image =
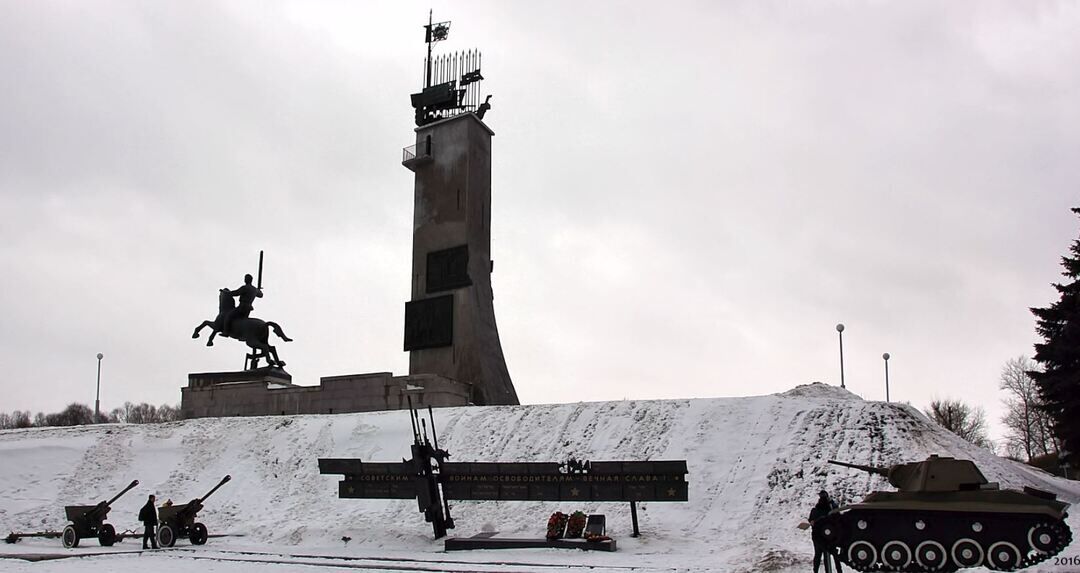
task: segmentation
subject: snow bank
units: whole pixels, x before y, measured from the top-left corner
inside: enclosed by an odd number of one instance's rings
[[[812,552],[807,534],[797,529],[821,489],[830,490],[843,502],[856,501],[872,489],[890,489],[882,478],[826,464],[829,458],[875,465],[922,459],[931,453],[973,459],[990,479],[1010,488],[1028,485],[1054,492],[1073,504],[1080,498],[1078,486],[971,446],[933,424],[910,406],[865,401],[848,391],[815,382],[775,395],[741,398],[605,402],[440,409],[435,412],[440,445],[451,452],[453,461],[561,461],[571,456],[590,460],[687,459],[690,503],[643,503],[638,507],[644,537],[630,540],[629,504],[601,503],[580,505],[532,502],[451,502],[459,536],[495,529],[507,535],[540,536],[550,512],[579,509],[607,514],[610,533],[619,539],[620,552],[660,563],[677,554],[724,571],[779,570],[807,562]],[[435,552],[441,549],[411,500],[338,500],[336,477],[318,474],[318,457],[355,457],[390,462],[408,456],[411,433],[407,412],[353,414],[205,419],[153,425],[125,425],[0,431],[0,529],[21,530],[61,529],[64,525],[62,506],[108,499],[134,478],[142,484],[116,503],[109,520],[120,529],[135,528],[137,511],[149,492],[181,504],[208,491],[226,473],[234,479],[211,498],[200,516],[213,533],[244,534],[244,542],[307,547],[341,547],[341,536],[351,536],[350,549]]]

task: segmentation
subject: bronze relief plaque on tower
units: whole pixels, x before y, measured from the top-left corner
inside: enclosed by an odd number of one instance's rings
[[[454,298],[452,294],[436,297],[406,302],[404,350],[409,351],[430,348],[449,346],[453,343],[453,316]]]
[[[468,274],[468,265],[469,257],[468,244],[427,253],[426,265],[426,294],[469,286],[473,283]]]

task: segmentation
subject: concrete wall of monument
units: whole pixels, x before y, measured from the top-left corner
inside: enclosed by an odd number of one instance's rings
[[[305,414],[326,414],[407,409],[410,396],[415,407],[448,407],[470,405],[471,385],[433,374],[421,374],[395,377],[390,373],[378,373],[327,377],[321,378],[319,386],[293,386],[290,378],[272,374],[227,372],[189,374],[188,386],[182,389],[181,411],[185,418]]]

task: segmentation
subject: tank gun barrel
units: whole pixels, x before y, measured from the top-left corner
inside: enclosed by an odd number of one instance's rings
[[[888,478],[890,468],[874,466],[863,465],[833,460],[828,460],[828,463],[845,467],[857,469],[882,476]]]

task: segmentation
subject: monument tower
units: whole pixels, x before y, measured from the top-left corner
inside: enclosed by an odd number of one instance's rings
[[[432,45],[447,38],[450,22],[431,23],[425,27],[425,41],[428,45],[423,90],[411,96],[416,113],[416,144],[404,150],[403,165],[415,173],[411,300],[406,303],[404,349],[410,353],[410,375],[433,374],[472,385],[472,403],[484,405],[519,404],[505,361],[495,321],[491,276],[494,266],[490,253],[491,207],[491,141],[494,133],[483,121],[491,96],[480,102],[481,56],[477,50],[432,57]]]
[[[405,149],[403,164],[415,173],[411,297],[405,308],[404,349],[410,353],[409,375],[398,376],[385,372],[323,376],[318,387],[294,385],[269,338],[271,333],[288,342],[279,325],[249,316],[254,301],[261,297],[262,259],[261,253],[257,284],[249,274],[240,289],[219,289],[217,318],[205,321],[192,333],[195,339],[204,327],[213,330],[208,345],[218,335],[245,341],[252,350],[242,372],[189,372],[187,386],[181,389],[181,407],[184,417],[308,414],[328,414],[426,407],[519,404],[506,366],[495,321],[491,280],[493,265],[490,254],[491,200],[491,129],[482,122],[491,96],[480,102],[480,53],[475,51],[432,57],[432,45],[446,38],[450,22],[433,23],[425,27],[428,50],[422,91],[411,96],[416,113],[416,144]],[[271,367],[259,369],[259,359],[266,359]]]

